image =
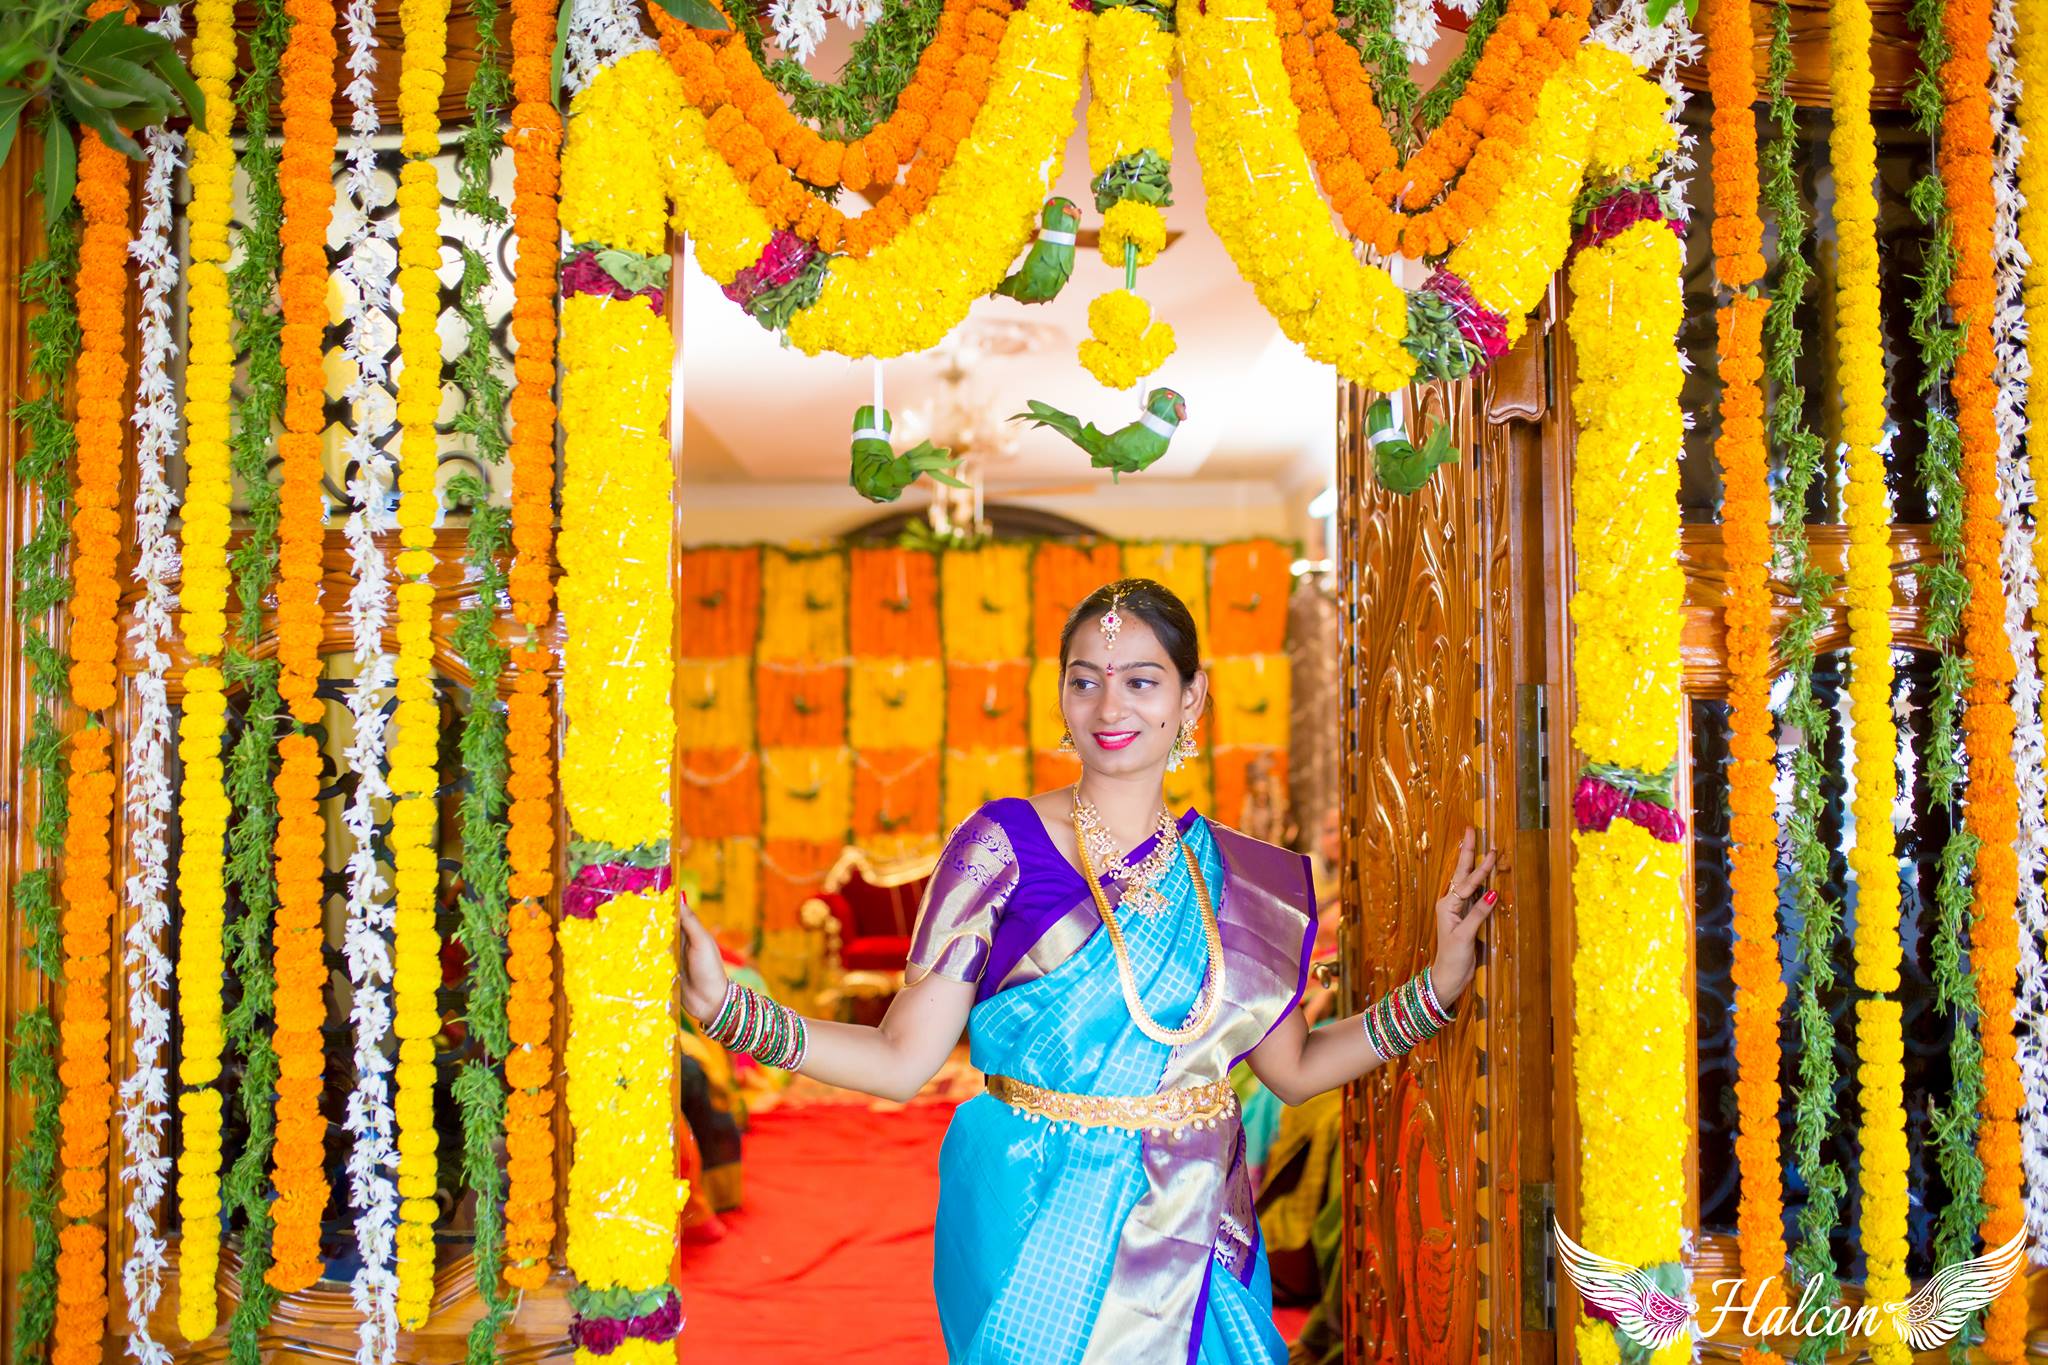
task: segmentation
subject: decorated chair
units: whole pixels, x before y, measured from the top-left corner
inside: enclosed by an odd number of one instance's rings
[[[817,1007],[859,1020],[879,1014],[903,984],[904,970],[915,922],[928,881],[937,862],[936,847],[888,859],[849,845],[824,877],[819,895],[804,902],[799,911],[805,928],[819,936],[822,967]]]

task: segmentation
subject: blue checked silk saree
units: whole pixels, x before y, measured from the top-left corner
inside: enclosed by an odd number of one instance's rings
[[[1067,1365],[1107,1361],[1170,1365],[1285,1365],[1286,1346],[1272,1322],[1270,1277],[1252,1203],[1241,1126],[1235,1116],[1206,1129],[1159,1133],[1049,1125],[984,1092],[958,1108],[942,1148],[933,1281],[949,1359],[956,1365]],[[1149,1040],[1134,1024],[1121,992],[1111,944],[1083,876],[1060,852],[1029,801],[1012,797],[986,804],[954,832],[932,877],[908,959],[911,980],[928,971],[979,987],[969,1024],[972,1062],[980,1070],[1060,1092],[1125,1097],[1218,1082],[1299,1002],[1316,924],[1307,859],[1187,813],[1179,828],[1198,860],[1218,918],[1227,971],[1223,1004],[1205,1034],[1177,1048]],[[1193,881],[1182,859],[1159,882],[1168,910],[1120,917],[1145,1009],[1169,1029],[1185,1021],[1203,985],[1206,950]],[[1151,850],[1151,839],[1130,854],[1134,862]]]

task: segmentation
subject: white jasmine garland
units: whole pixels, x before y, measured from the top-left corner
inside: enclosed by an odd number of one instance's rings
[[[1992,330],[1998,384],[1993,413],[1999,438],[1998,469],[2003,526],[2001,568],[2006,594],[2006,629],[2016,668],[2011,700],[2015,716],[2013,756],[2020,815],[2016,842],[2020,955],[2016,1007],[2017,1055],[2025,1100],[2020,1113],[2023,1167],[2026,1174],[2026,1220],[2035,1264],[2048,1264],[2048,1102],[2048,965],[2041,954],[2041,935],[2048,930],[2048,896],[2044,896],[2041,873],[2048,862],[2048,786],[2044,786],[2040,675],[2030,617],[2039,592],[2033,555],[2033,528],[2026,510],[2035,498],[2024,444],[2030,371],[2026,346],[2028,331],[2021,291],[2029,259],[2018,237],[2018,214],[2025,205],[2019,189],[2018,166],[2023,140],[2014,115],[2021,88],[2013,49],[2017,25],[2012,0],[1996,0],[1993,10],[1991,99],[1994,137],[1994,255],[1995,307]]]
[[[1624,0],[1592,30],[1591,39],[1627,55],[1641,71],[1652,72],[1667,98],[1667,121],[1674,130],[1675,144],[1651,179],[1667,212],[1674,220],[1688,217],[1686,187],[1697,164],[1694,154],[1696,138],[1681,120],[1690,95],[1678,77],[1683,69],[1701,59],[1704,50],[1699,35],[1690,27],[1684,3],[1671,3],[1662,24],[1650,25],[1646,0]]]
[[[169,365],[176,349],[171,330],[171,302],[177,291],[181,264],[171,241],[172,183],[182,158],[182,138],[160,125],[145,131],[141,230],[128,249],[138,265],[141,290],[139,364],[132,422],[136,431],[137,486],[135,510],[138,553],[132,576],[141,589],[130,640],[142,667],[135,682],[139,705],[124,778],[129,852],[132,869],[125,895],[136,910],[123,954],[133,1039],[131,1064],[117,1092],[125,1157],[119,1173],[132,1247],[121,1270],[129,1323],[126,1352],[141,1365],[170,1365],[170,1351],[150,1334],[147,1321],[160,1300],[167,1252],[156,1222],[172,1163],[163,1145],[170,1111],[165,1057],[171,1024],[165,1000],[173,969],[167,952],[169,855],[166,833],[175,802],[167,760],[173,740],[167,689],[178,561],[177,542],[169,527],[174,498],[165,473],[178,448],[179,414]],[[171,0],[148,28],[175,43],[183,34],[180,6]]]
[[[1913,709],[1909,670],[1914,662],[1910,653],[1895,649],[1893,653],[1894,679],[1892,709],[1898,744],[1896,794],[1893,810],[1894,833],[1903,833],[1911,826],[1914,813],[1912,802],[1917,776],[1917,759],[1913,746]]]
[[[343,1122],[352,1139],[346,1165],[350,1206],[361,1263],[350,1292],[359,1314],[357,1365],[393,1365],[398,1331],[395,1250],[397,1215],[395,1123],[386,1043],[392,1027],[390,935],[393,911],[374,847],[376,801],[390,799],[385,777],[386,718],[382,704],[394,680],[393,661],[381,643],[392,605],[387,562],[376,536],[396,525],[390,506],[394,473],[387,447],[396,417],[386,361],[396,336],[388,311],[396,254],[391,242],[396,217],[374,218],[392,197],[375,172],[376,0],[349,0],[343,19],[347,41],[351,119],[342,192],[349,225],[339,273],[352,287],[344,344],[356,373],[346,393],[355,421],[344,447],[353,469],[348,488],[352,509],[345,526],[353,579],[348,609],[356,677],[349,701],[353,737],[344,757],[359,780],[342,817],[351,841],[345,867],[346,919],[343,952],[350,980],[354,1078]]]
[[[655,48],[640,19],[638,6],[629,0],[564,0],[571,8],[563,65],[563,84],[565,92],[572,95],[582,90],[599,70],[631,53]]]
[[[1426,61],[1439,36],[1434,0],[1394,0],[1390,29],[1391,36],[1401,47],[1407,61],[1412,65]]]
[[[884,10],[882,0],[770,0],[768,19],[777,44],[798,61],[807,61],[826,36],[828,20],[836,19],[855,30],[878,19]]]

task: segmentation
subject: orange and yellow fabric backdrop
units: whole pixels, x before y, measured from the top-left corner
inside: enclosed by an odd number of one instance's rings
[[[734,947],[753,953],[771,984],[799,992],[815,986],[817,942],[801,925],[801,910],[849,843],[884,861],[935,851],[948,830],[988,798],[1060,786],[1079,775],[1076,760],[1060,751],[1058,638],[1072,607],[1096,587],[1122,576],[1154,577],[1185,599],[1199,624],[1215,702],[1201,729],[1202,755],[1169,778],[1169,800],[1236,822],[1251,773],[1271,770],[1285,790],[1290,694],[1286,633],[1293,547],[1273,540],[1226,543],[1004,542],[942,553],[891,547],[708,547],[684,551],[679,577],[682,648],[678,652],[679,827],[699,912]]]

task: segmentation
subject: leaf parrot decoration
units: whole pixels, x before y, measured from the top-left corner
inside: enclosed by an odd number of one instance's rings
[[[1075,235],[1080,219],[1077,207],[1063,196],[1047,199],[1041,210],[1040,225],[1035,241],[1022,264],[999,284],[993,292],[1027,303],[1046,303],[1057,296],[1073,273],[1075,258]]]
[[[1423,446],[1418,448],[1408,440],[1403,429],[1394,419],[1390,402],[1383,398],[1374,402],[1368,410],[1367,426],[1378,482],[1392,492],[1405,496],[1420,491],[1438,466],[1458,462],[1458,453],[1452,445],[1449,425],[1441,422],[1433,428]]]
[[[895,501],[920,475],[927,475],[938,482],[961,489],[970,486],[953,475],[959,461],[949,457],[949,451],[924,441],[902,454],[896,453],[890,439],[893,424],[887,410],[863,404],[853,418],[850,485],[864,497],[875,503]]]
[[[72,199],[76,184],[77,130],[93,130],[110,146],[138,160],[143,152],[130,133],[158,125],[182,112],[202,131],[207,128],[204,96],[170,39],[126,21],[119,11],[86,23],[87,0],[29,0],[0,7],[0,166],[9,160],[20,124],[40,116],[35,109],[44,100],[44,204],[46,221],[53,221]]]
[[[1164,454],[1179,424],[1186,419],[1186,403],[1174,389],[1155,389],[1147,398],[1145,412],[1136,420],[1112,433],[1103,433],[1092,422],[1084,425],[1075,416],[1036,400],[1028,400],[1029,411],[1015,415],[1011,420],[1031,422],[1035,426],[1052,428],[1088,452],[1095,467],[1111,469],[1114,477],[1126,472],[1136,473],[1150,466]]]

